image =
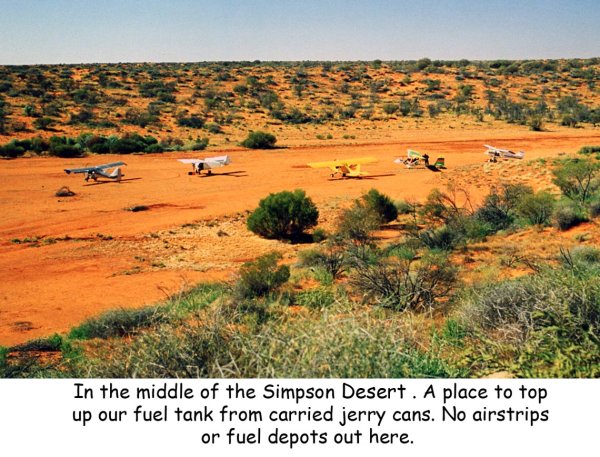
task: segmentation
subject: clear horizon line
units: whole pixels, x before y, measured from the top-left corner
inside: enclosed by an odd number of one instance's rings
[[[424,56],[417,59],[387,59],[375,58],[366,60],[362,59],[292,59],[288,60],[276,59],[241,59],[207,60],[194,60],[184,61],[175,60],[171,61],[167,60],[163,61],[154,60],[108,61],[89,61],[44,63],[0,63],[0,66],[8,67],[25,66],[61,66],[84,65],[153,64],[196,64],[201,63],[205,64],[218,63],[301,63],[305,62],[314,63],[328,62],[333,63],[365,63],[379,61],[383,63],[400,62],[416,62],[422,59],[429,59],[433,62],[458,62],[465,60],[472,62],[483,62],[506,61],[512,62],[529,61],[540,61],[547,60],[551,61],[572,60],[583,60],[600,59],[600,55],[596,56],[562,57],[542,57],[520,58],[500,58],[488,59],[470,58],[464,57],[455,59],[441,58],[433,58],[428,56]]]

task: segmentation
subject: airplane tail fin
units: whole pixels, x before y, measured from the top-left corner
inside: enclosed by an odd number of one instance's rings
[[[117,166],[109,176],[111,179],[115,179],[118,181],[120,181],[123,176],[124,176],[121,171],[121,168]]]
[[[349,177],[356,177],[367,176],[368,174],[367,172],[361,171],[361,166],[362,165],[358,164],[354,167],[353,167],[347,175]]]

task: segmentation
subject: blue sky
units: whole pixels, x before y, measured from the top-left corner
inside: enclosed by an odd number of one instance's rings
[[[401,60],[428,57],[435,59],[505,59],[587,57],[600,57],[600,0],[370,0],[277,0],[0,0],[0,64],[76,63],[161,61],[170,62],[230,60]]]

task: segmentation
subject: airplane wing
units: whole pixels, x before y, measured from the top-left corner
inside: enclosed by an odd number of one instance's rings
[[[225,155],[221,156],[217,156],[204,159],[207,161],[217,162],[228,163],[230,162],[230,159],[228,155]]]
[[[118,167],[118,166],[127,165],[123,162],[113,162],[115,163],[111,163],[100,165],[93,168],[99,169],[102,169]]]
[[[418,152],[414,150],[410,149],[408,149],[407,152],[407,156],[413,158],[422,158],[422,155]]]
[[[210,157],[203,159],[179,159],[177,160],[183,163],[196,165],[201,164],[206,164],[209,168],[213,167],[219,167],[227,165],[231,163],[231,158],[227,155],[223,156]]]
[[[78,168],[68,169],[64,169],[64,170],[67,174],[74,173],[85,173],[96,169],[96,167],[86,167],[82,168]]]
[[[507,158],[523,159],[525,153],[523,151],[515,152],[511,151],[507,151],[505,152],[504,153],[504,157]]]
[[[111,163],[94,166],[88,167],[77,168],[67,169],[63,170],[68,174],[73,173],[84,173],[95,170],[103,170],[107,168],[111,168],[121,166],[126,164],[123,162],[113,162],[115,163]]]
[[[206,160],[202,159],[179,159],[177,160],[183,163],[191,164],[206,163]]]

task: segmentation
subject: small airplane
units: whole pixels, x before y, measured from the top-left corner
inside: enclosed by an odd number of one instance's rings
[[[210,175],[212,174],[212,169],[222,167],[230,164],[232,159],[227,155],[222,156],[210,157],[203,159],[178,159],[179,162],[185,163],[192,164],[193,170],[192,172],[188,172],[189,175],[197,174],[201,174],[202,170],[207,170],[207,174]]]
[[[360,178],[369,174],[365,171],[361,171],[361,165],[371,163],[377,162],[377,159],[373,157],[361,157],[363,158],[345,159],[337,159],[332,161],[316,162],[306,164],[312,168],[330,168],[331,172],[331,177],[333,177],[337,174],[340,174],[342,178]]]
[[[429,155],[420,153],[411,149],[407,149],[407,158],[405,159],[399,157],[394,160],[394,163],[400,164],[404,164],[408,168],[412,168],[421,164],[422,162],[425,166],[429,166]]]
[[[81,173],[85,173],[85,181],[89,181],[91,179],[96,181],[101,177],[113,180],[120,181],[124,175],[121,171],[121,166],[126,165],[124,162],[115,162],[101,165],[88,167],[67,169],[63,170],[68,174],[72,173],[76,174]],[[106,170],[110,168],[115,168],[112,172],[108,173]]]
[[[495,162],[498,158],[515,159],[523,159],[525,154],[523,151],[515,152],[507,149],[503,149],[497,148],[493,146],[487,145],[483,145],[488,149],[483,153],[490,157],[489,160]]]

